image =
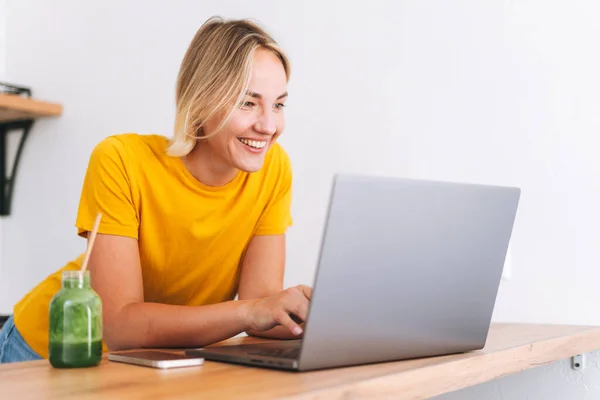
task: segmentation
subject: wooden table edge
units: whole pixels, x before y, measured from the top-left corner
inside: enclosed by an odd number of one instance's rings
[[[582,330],[569,335],[563,335],[488,353],[483,350],[463,354],[465,358],[459,358],[441,364],[427,365],[418,368],[360,380],[355,382],[336,385],[328,388],[319,389],[296,395],[278,397],[287,400],[316,400],[388,398],[407,400],[425,399],[452,392],[557,361],[567,359],[578,354],[586,353],[600,349],[600,326],[579,326]],[[493,362],[494,368],[489,368],[491,359],[497,359],[502,357],[506,360],[502,363]],[[437,376],[436,382],[432,385],[431,378],[432,371]],[[497,325],[515,325],[498,323]],[[456,371],[462,371],[458,377]],[[402,379],[409,375],[411,379]]]

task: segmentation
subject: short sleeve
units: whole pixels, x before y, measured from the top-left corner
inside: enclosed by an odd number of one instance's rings
[[[78,230],[78,235],[83,236],[92,229],[98,212],[102,213],[101,223],[98,232],[104,234],[108,234],[138,238],[139,225],[138,216],[132,194],[131,184],[126,167],[124,146],[116,137],[108,137],[98,144],[94,149],[91,154],[82,189],[76,222]]]
[[[278,145],[278,159],[275,163],[279,168],[273,193],[258,224],[255,235],[275,235],[284,234],[293,222],[291,214],[292,190],[292,172],[290,160],[286,152]]]

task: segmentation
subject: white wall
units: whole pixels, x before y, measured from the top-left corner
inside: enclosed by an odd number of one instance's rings
[[[32,285],[84,249],[84,243],[76,237],[73,226],[84,171],[92,146],[107,135],[125,131],[170,133],[173,113],[173,88],[179,62],[196,29],[208,16],[253,17],[263,22],[289,52],[293,67],[288,114],[288,127],[282,141],[292,157],[295,172],[294,227],[290,232],[286,284],[312,282],[330,180],[336,170],[521,186],[523,194],[512,243],[512,278],[502,283],[495,314],[495,320],[589,324],[600,324],[598,280],[600,276],[600,248],[597,243],[600,220],[600,160],[598,156],[600,119],[600,58],[597,51],[600,5],[596,0],[567,1],[369,1],[359,6],[340,1],[321,2],[241,1],[105,1],[101,2],[8,0],[6,79],[32,86],[37,96],[64,103],[65,113],[61,118],[37,123],[22,157],[12,216],[4,220],[4,267],[0,289],[0,312],[8,310]],[[555,380],[549,375],[566,367],[563,362],[536,373],[567,389],[570,381],[560,373]],[[507,382],[513,392],[528,393],[535,389],[520,374]],[[462,398],[496,390],[496,383],[461,393]],[[584,371],[576,384],[587,384],[592,394],[600,392],[587,382]]]
[[[6,13],[7,0],[0,0],[0,79],[5,79],[5,60],[6,54],[5,56],[6,48],[6,22],[7,18]]]
[[[7,20],[6,9],[6,0],[0,0],[0,81],[5,81],[6,53],[6,24]],[[0,313],[1,315],[5,307],[2,306],[7,303],[4,299],[5,294],[4,294],[2,289],[3,275],[3,242],[4,244],[3,235],[3,221],[1,216],[0,218]]]

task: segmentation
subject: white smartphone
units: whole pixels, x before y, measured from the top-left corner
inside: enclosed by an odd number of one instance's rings
[[[136,351],[117,353],[108,353],[108,360],[118,362],[163,369],[170,368],[185,367],[202,365],[204,362],[204,358],[194,357],[188,356],[184,354],[178,354],[155,350],[139,350],[141,351]]]

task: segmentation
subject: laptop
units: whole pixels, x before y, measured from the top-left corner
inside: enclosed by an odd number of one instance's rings
[[[187,354],[211,360],[293,371],[304,371],[460,353],[482,349],[486,342],[520,196],[520,188],[399,178],[346,175],[335,175],[313,287],[313,293],[302,339],[269,341],[265,343],[216,346],[186,350]]]

